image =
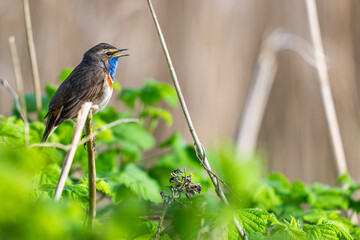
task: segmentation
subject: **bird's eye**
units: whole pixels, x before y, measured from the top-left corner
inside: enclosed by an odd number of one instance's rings
[[[106,54],[107,56],[111,56],[111,52],[107,52]]]

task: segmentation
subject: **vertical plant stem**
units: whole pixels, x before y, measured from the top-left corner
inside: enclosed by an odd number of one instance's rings
[[[23,0],[23,7],[24,13],[25,23],[27,42],[29,52],[32,71],[32,75],[33,79],[35,95],[36,99],[36,106],[38,114],[38,118],[40,116],[40,112],[42,108],[41,95],[41,90],[39,73],[37,60],[35,48],[34,44],[32,27],[30,13],[29,0]]]
[[[319,80],[321,96],[325,112],[326,119],[331,140],[333,150],[335,158],[335,164],[337,169],[337,173],[338,177],[339,177],[348,172],[347,164],[344,149],[337,118],[333,99],[332,95],[324,52],[321,36],[318,18],[318,14],[315,0],[305,0],[307,10],[311,36],[315,51],[316,64]],[[359,224],[359,218],[357,214],[352,214],[352,210],[348,210],[346,214],[349,219],[355,224]],[[347,188],[347,186],[343,185],[343,188]]]
[[[330,135],[333,150],[335,157],[335,163],[337,168],[337,172],[338,176],[342,176],[343,174],[347,172],[347,167],[343,144],[341,137],[337,118],[330,86],[328,73],[327,68],[321,36],[316,5],[315,0],[305,0],[306,4],[307,11],[311,35],[312,41],[315,51],[316,66],[318,75],[319,82],[322,101],[324,107],[326,119]]]
[[[19,98],[15,91],[14,91],[8,83],[7,80],[0,77],[0,84],[4,86],[4,87],[10,94],[13,98],[15,102],[15,106],[24,122],[24,126],[25,144],[27,145],[29,142],[29,124],[27,118],[22,109],[20,105]]]
[[[159,223],[155,237],[152,239],[156,240],[160,237],[161,229],[161,228],[163,225],[163,224],[169,204],[168,206],[167,204],[163,210],[162,215],[161,215]]]
[[[87,137],[91,138],[86,142],[87,147],[88,159],[88,177],[89,201],[88,222],[88,226],[92,229],[94,226],[94,222],[96,215],[96,177],[95,158],[94,137],[92,127],[92,112],[90,109],[90,111],[87,118],[85,126],[85,131],[86,137]]]
[[[21,107],[25,116],[27,116],[26,101],[25,102],[24,89],[22,75],[21,71],[19,58],[14,36],[10,36],[8,40],[9,40],[9,44],[12,58],[15,76],[16,82],[17,82],[17,86],[18,94],[21,105]]]
[[[81,133],[84,127],[87,116],[91,108],[92,104],[91,102],[87,102],[85,103],[84,103],[81,109],[78,114],[74,131],[74,133],[71,144],[71,147],[66,156],[64,160],[64,161],[58,182],[55,191],[54,198],[57,202],[60,199],[62,192],[64,188],[67,177],[69,174],[70,170],[76,150],[81,136]]]
[[[199,157],[203,164],[215,188],[217,194],[222,201],[226,204],[228,204],[228,201],[216,177],[212,172],[211,167],[206,157],[204,149],[198,137],[194,127],[183,96],[171,59],[158,21],[152,4],[151,0],[147,0],[149,8],[151,13],[157,30],[161,45],[165,55],[170,72],[173,83],[178,96],[179,101],[183,111],[188,127],[194,141],[195,145],[195,150],[200,151]],[[233,217],[234,225],[242,239],[247,239],[244,229],[240,225],[238,221],[235,216]]]
[[[266,107],[273,84],[278,65],[276,57],[278,47],[276,46],[277,42],[273,40],[277,34],[276,32],[267,38],[263,44],[260,55],[259,54],[257,65],[257,71],[246,99],[239,124],[236,140],[237,152],[252,155],[255,150],[258,136],[265,111]]]

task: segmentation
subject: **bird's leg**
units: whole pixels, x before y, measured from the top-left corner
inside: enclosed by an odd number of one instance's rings
[[[81,138],[81,141],[85,136],[86,138],[85,129],[83,129],[84,133]],[[84,148],[86,151],[86,141],[84,144]]]
[[[96,138],[94,134],[93,135],[93,147],[96,152]],[[85,133],[85,129],[83,129],[84,133],[84,135],[82,135],[81,140],[86,136]],[[84,144],[84,148],[86,151],[86,141]]]

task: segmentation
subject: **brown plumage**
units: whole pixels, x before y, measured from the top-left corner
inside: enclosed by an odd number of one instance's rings
[[[48,118],[45,131],[42,138],[42,142],[45,142],[54,130],[67,119],[75,119],[79,110],[84,103],[89,101],[99,106],[100,110],[104,108],[108,102],[112,94],[112,85],[114,80],[116,67],[117,67],[117,59],[122,56],[127,56],[127,54],[120,54],[120,52],[127,49],[122,49],[120,50],[106,43],[102,43],[97,45],[86,52],[81,62],[72,72],[65,81],[61,84],[49,103],[48,112],[44,118]]]

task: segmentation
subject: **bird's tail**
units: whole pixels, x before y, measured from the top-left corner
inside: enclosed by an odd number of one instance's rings
[[[42,137],[41,142],[44,143],[45,143],[50,136],[54,131],[56,129],[55,122],[56,119],[50,116],[49,116],[47,121],[46,128]]]

